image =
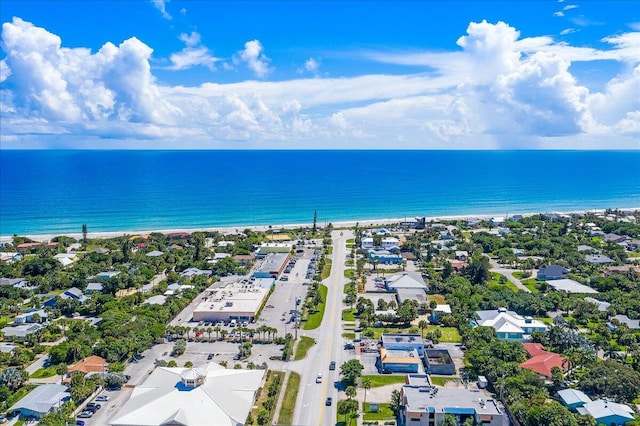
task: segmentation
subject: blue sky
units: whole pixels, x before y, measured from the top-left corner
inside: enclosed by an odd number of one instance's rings
[[[53,1],[3,0],[0,17],[2,23],[0,61],[0,148],[177,148],[289,148],[496,149],[640,149],[640,7],[633,1],[468,1],[464,2],[266,1]]]

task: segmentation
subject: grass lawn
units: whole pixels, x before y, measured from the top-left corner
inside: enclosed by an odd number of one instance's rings
[[[361,380],[366,378],[370,380],[371,387],[373,388],[378,387],[405,382],[405,376],[389,375],[361,375]]]
[[[315,339],[306,336],[302,336],[299,341],[296,347],[295,355],[294,356],[294,360],[300,360],[305,358],[309,349],[315,344]]]
[[[332,263],[330,259],[326,259],[326,261],[321,273],[321,279],[323,279],[323,280],[329,277],[330,275]]]
[[[522,281],[523,285],[529,289],[533,293],[539,293],[540,291],[538,287],[538,282],[535,278],[531,278]]]
[[[353,279],[355,275],[355,271],[352,269],[345,269],[344,271],[344,275],[346,278]]]
[[[351,239],[347,239],[346,242],[348,244],[354,244],[355,242],[355,238],[349,238]]]
[[[35,379],[46,378],[51,377],[57,374],[56,372],[56,368],[54,367],[48,367],[46,368],[41,368],[35,371],[30,377]]]
[[[430,331],[436,329],[440,329],[442,335],[439,342],[448,343],[460,343],[462,340],[457,328],[453,327],[441,327],[434,325],[429,325],[425,330],[425,334]]]
[[[342,337],[346,339],[351,340],[355,339],[355,333],[351,333],[347,332],[348,333],[342,333]]]
[[[446,300],[444,295],[438,294],[429,294],[428,296],[428,300],[430,301],[434,301],[438,304],[446,304]]]
[[[505,277],[501,274],[493,272],[491,272],[491,279],[487,283],[487,287],[494,289],[504,287],[508,288],[513,291],[519,291],[519,289]],[[502,276],[507,281],[502,285],[500,282]]]
[[[342,310],[342,321],[355,321],[355,310],[353,309],[346,309]]]
[[[292,424],[294,411],[300,384],[300,375],[295,372],[290,372],[285,391],[284,397],[280,411],[278,420],[278,424]]]
[[[318,291],[320,292],[323,302],[317,306],[317,311],[308,315],[307,321],[305,322],[304,329],[307,330],[311,330],[315,329],[319,327],[322,321],[325,310],[327,294],[328,290],[326,286],[321,283],[318,287]]]
[[[389,403],[382,403],[378,404],[378,412],[370,412],[370,403],[363,403],[363,410],[364,414],[363,421],[378,421],[395,420],[395,414],[391,409]]]
[[[333,253],[333,246],[328,246],[326,249],[326,254],[330,255],[331,254]]]
[[[283,381],[284,381],[285,372],[279,371],[270,371],[269,374],[268,379],[262,389],[251,412],[254,422],[249,424],[257,424],[256,420],[259,411],[263,408],[262,404],[268,397],[268,390],[269,386],[272,382],[276,376],[280,376],[281,384],[276,395],[273,396],[274,400],[277,401],[280,393],[284,385]],[[272,410],[269,417],[269,423],[271,422],[271,418],[275,410]]]
[[[537,317],[533,319],[535,319],[540,321],[544,323],[545,324],[549,325],[553,323],[553,318],[547,317]]]

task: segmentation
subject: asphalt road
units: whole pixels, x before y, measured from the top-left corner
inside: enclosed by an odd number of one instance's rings
[[[334,231],[332,235],[333,242],[332,267],[330,276],[322,282],[328,287],[327,301],[323,321],[319,328],[305,334],[316,339],[317,343],[309,352],[301,367],[301,380],[294,418],[294,425],[335,425],[337,420],[336,413],[336,405],[339,392],[336,385],[339,381],[339,368],[342,362],[347,359],[348,355],[343,349],[343,344],[341,322],[341,312],[343,308],[343,287],[347,280],[344,276],[344,262],[347,253],[346,246],[346,239],[353,238],[352,231]],[[333,398],[334,404],[328,408],[325,404],[325,400],[329,395]],[[336,361],[336,370],[330,372],[328,364],[332,361]],[[316,383],[317,374],[322,373],[322,383]]]

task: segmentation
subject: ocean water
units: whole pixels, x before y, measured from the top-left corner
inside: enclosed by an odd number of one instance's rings
[[[497,214],[640,207],[640,151],[243,151],[21,151],[1,150],[0,155],[0,235],[80,233],[82,224],[87,224],[89,232],[193,228],[208,227],[310,223],[316,209],[319,223],[357,220],[452,215]]]

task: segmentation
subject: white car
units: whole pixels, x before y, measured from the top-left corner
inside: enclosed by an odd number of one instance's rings
[[[316,383],[322,383],[322,373],[318,373],[317,377],[316,378]]]
[[[96,401],[109,401],[110,397],[107,395],[100,395],[95,398]]]

